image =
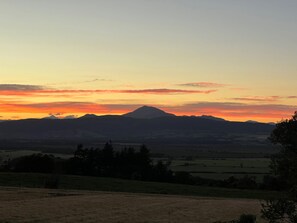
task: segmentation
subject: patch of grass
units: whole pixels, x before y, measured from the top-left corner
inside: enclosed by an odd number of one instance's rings
[[[181,195],[214,197],[237,198],[264,199],[269,199],[276,198],[282,195],[278,192],[269,191],[249,190],[229,189],[225,188],[207,187],[166,183],[152,182],[148,182],[110,178],[80,176],[66,175],[61,175],[59,178],[59,188],[64,189],[71,189],[92,190],[101,191],[124,192],[142,193],[161,194]],[[0,186],[29,187],[42,188],[47,179],[52,175],[31,173],[0,173]]]
[[[228,178],[231,176],[240,177],[240,175],[244,175],[255,176],[258,182],[262,182],[263,176],[265,175],[269,175],[270,170],[269,165],[271,160],[267,158],[236,158],[238,159],[230,158],[220,158],[216,159],[214,158],[212,159],[196,159],[192,160],[178,159],[172,161],[170,168],[174,171],[183,171],[188,172],[195,176],[205,177],[206,178],[218,180],[223,180]],[[207,174],[207,176],[204,175]]]
[[[262,183],[263,181],[263,177],[269,174],[252,174],[232,173],[196,173],[191,172],[189,173],[193,176],[198,176],[202,178],[208,179],[221,180],[225,180],[231,177],[232,176],[239,179],[240,178],[242,178],[246,176],[251,176],[255,177],[256,182],[258,183]]]

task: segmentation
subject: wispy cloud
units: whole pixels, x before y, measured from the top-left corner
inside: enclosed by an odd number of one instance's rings
[[[102,78],[94,78],[94,79],[86,81],[85,82],[85,83],[96,82],[111,82],[114,80]]]
[[[100,114],[120,114],[128,112],[142,105],[144,101],[140,100],[132,100],[126,99],[126,101],[106,99],[102,101],[98,99],[97,102],[82,102],[85,95],[94,94],[142,94],[167,95],[190,94],[210,94],[217,91],[214,89],[187,89],[171,88],[123,89],[96,89],[92,90],[80,89],[53,89],[45,86],[35,85],[9,84],[0,84],[0,94],[3,99],[0,100],[0,112],[13,114],[18,113],[34,113],[55,114],[59,113],[64,115],[71,114],[93,113]],[[161,105],[150,103],[153,106],[159,107],[169,112],[179,115],[200,115],[204,114],[217,116],[229,119],[233,119],[278,120],[282,118],[288,118],[297,108],[296,106],[279,104],[280,99],[295,99],[297,96],[246,96],[244,97],[236,97],[228,100],[229,102],[201,102],[178,105],[180,106]],[[33,103],[25,102],[32,96],[53,97],[65,97],[62,102],[55,102]]]
[[[171,89],[163,88],[161,89],[145,89],[127,90],[113,90],[110,92],[117,93],[131,93],[136,94],[134,93],[147,94],[209,94],[217,91],[215,90],[193,90],[175,89]]]
[[[87,113],[91,112],[98,113],[103,113],[106,111],[105,107],[95,103],[81,102],[74,102],[69,101],[65,102],[60,102],[38,103],[27,103],[17,104],[13,103],[1,104],[0,111],[1,112],[6,112],[8,111],[12,113],[48,113],[55,114],[60,113],[58,114],[69,113]]]
[[[60,112],[57,113],[49,113],[50,117],[51,115],[56,116],[60,116],[64,114]]]
[[[88,79],[86,79],[79,81],[73,81],[61,82],[47,83],[46,85],[54,86],[61,85],[69,85],[84,84],[98,82],[114,82],[115,80],[105,78],[95,77],[90,76]]]
[[[121,89],[117,90],[113,89],[96,89],[92,90],[76,89],[48,89],[44,87],[39,86],[27,85],[4,85],[0,88],[0,92],[2,96],[7,95],[7,96],[16,95],[20,96],[23,95],[50,95],[57,94],[61,95],[68,94],[97,94],[101,93],[101,94],[105,93],[126,94],[209,94],[217,91],[215,90],[196,90],[174,89],[163,88],[155,89]]]
[[[43,90],[44,88],[43,86],[37,85],[32,85],[16,84],[0,84],[0,91],[34,91]]]
[[[282,118],[289,118],[294,112],[297,108],[296,106],[287,105],[279,104],[250,104],[244,103],[222,102],[199,102],[195,103],[187,104],[180,106],[167,107],[169,111],[177,114],[194,115],[200,115],[204,114],[217,116],[219,117],[223,117],[231,119],[236,119],[243,120],[241,119],[270,120],[278,121]]]
[[[223,84],[211,82],[188,82],[190,83],[186,83],[178,84],[178,86],[190,87],[205,88],[218,88],[228,86],[227,84]]]
[[[288,118],[297,110],[296,106],[277,104],[251,104],[243,103],[221,102],[199,102],[195,103],[186,104],[175,106],[150,104],[155,106],[165,110],[165,111],[179,115],[203,115],[203,114],[216,116],[232,120],[246,120],[251,119],[255,120],[278,121],[283,118]],[[11,103],[1,104],[0,112],[23,113],[39,113],[50,114],[48,113],[59,115],[92,113],[99,114],[123,114],[142,106],[142,104],[123,104],[119,103],[111,104],[105,104],[86,102],[64,101],[66,102],[33,103],[24,103],[20,104],[16,103]]]
[[[0,84],[0,94],[2,97],[5,96],[26,96],[31,95],[35,93],[45,91],[43,90],[50,89],[40,85],[33,85],[15,84]]]
[[[139,107],[143,104],[104,104],[89,102],[67,101],[63,102],[59,102],[37,103],[2,103],[0,107],[0,112],[5,112],[9,111],[11,113],[41,113],[58,116],[62,116],[66,114],[71,114],[71,115],[79,113],[110,114],[122,114],[130,111]]]
[[[277,101],[283,98],[282,96],[269,96],[265,97],[259,96],[251,96],[247,97],[242,97],[230,98],[233,100],[242,101],[246,101],[263,102],[270,102]]]

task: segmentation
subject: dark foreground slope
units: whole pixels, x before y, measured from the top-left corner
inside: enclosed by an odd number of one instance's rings
[[[141,194],[106,192],[102,192],[79,190],[75,190],[19,188],[6,188],[0,187],[0,204],[1,222],[10,223],[37,222],[74,223],[74,222],[93,223],[110,223],[129,222],[146,223],[150,222],[167,223],[209,223],[221,221],[229,221],[237,218],[243,213],[253,214],[257,216],[257,222],[261,223],[260,214],[261,206],[259,200],[243,199],[217,198],[185,196],[176,196],[149,194]]]
[[[177,184],[154,182],[137,181],[133,180],[127,180],[112,178],[95,177],[85,176],[63,175],[56,176],[36,173],[2,173],[0,175],[0,186],[38,188],[43,188],[48,180],[52,180],[54,176],[59,178],[59,189],[66,189],[90,190],[99,191],[125,192],[138,193],[163,194],[197,196],[214,197],[237,198],[262,199],[271,199],[281,196],[280,192],[271,191],[251,190],[230,189],[226,188],[212,187],[200,186]]]

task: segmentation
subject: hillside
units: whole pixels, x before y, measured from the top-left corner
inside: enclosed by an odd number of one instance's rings
[[[42,140],[55,139],[63,140],[64,139],[100,140],[125,140],[138,142],[161,141],[168,140],[171,142],[193,142],[210,143],[214,144],[219,143],[235,143],[236,141],[254,143],[265,143],[267,137],[275,126],[262,123],[234,122],[219,119],[191,116],[175,116],[165,113],[166,115],[162,117],[152,118],[134,118],[125,116],[108,115],[102,116],[88,115],[75,119],[31,119],[1,122],[0,125],[0,140],[19,139],[25,139],[29,140],[36,139]],[[131,114],[139,114],[137,111]]]
[[[171,117],[175,115],[168,113],[167,113],[160,109],[153,107],[147,106],[143,106],[131,112],[124,114],[123,116],[132,118],[143,119],[150,119],[164,117]]]
[[[70,190],[28,189],[30,188],[0,188],[0,204],[1,222],[57,222],[61,223],[68,222],[92,222],[105,223],[128,222],[135,222],[142,223],[149,222],[194,223],[210,223],[221,220],[227,221],[238,218],[243,213],[251,213],[260,216],[260,212],[261,206],[258,200],[234,199],[225,199],[198,197],[143,194],[117,193],[111,193]]]

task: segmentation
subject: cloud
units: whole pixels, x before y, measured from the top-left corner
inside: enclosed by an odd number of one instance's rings
[[[253,119],[257,120],[278,121],[283,118],[289,118],[294,112],[297,108],[296,106],[287,105],[279,104],[248,104],[244,103],[222,102],[196,102],[198,103],[186,104],[179,106],[175,106],[167,107],[168,110],[173,113],[183,115],[200,115],[204,114],[216,116],[225,118],[233,120],[244,120]]]
[[[80,81],[76,81],[60,82],[48,83],[46,84],[51,86],[54,85],[66,85],[83,84],[87,83],[102,82],[114,82],[114,80],[110,79],[95,77],[89,77],[89,79],[84,80]]]
[[[0,91],[36,91],[43,90],[44,88],[43,86],[37,85],[31,85],[15,84],[0,84]]]
[[[147,94],[207,94],[212,93],[217,91],[215,90],[203,90],[205,91],[199,90],[193,90],[175,89],[168,89],[165,88],[161,89],[146,89],[128,90],[114,90],[111,92],[116,93],[129,93],[136,94],[134,93]]]
[[[49,113],[48,116],[48,118],[52,118],[63,119],[73,119],[77,118],[77,115],[65,115],[64,117],[63,113]]]
[[[94,79],[83,82],[85,83],[100,82],[111,82],[114,80],[102,78],[96,78]]]
[[[26,103],[19,104],[9,103],[5,104],[1,104],[0,111],[1,112],[6,112],[8,111],[12,113],[46,113],[55,114],[60,113],[58,114],[67,113],[88,113],[93,111],[95,113],[100,113],[106,111],[106,109],[102,106],[98,104],[94,103],[84,102],[72,102],[66,101],[68,102],[59,102],[37,103],[30,103],[24,104]]]
[[[216,88],[228,86],[229,85],[216,83],[210,82],[188,82],[190,83],[177,84],[180,86],[191,87],[206,88]]]
[[[49,113],[49,116],[60,116],[64,114],[60,112],[59,112],[55,113]]]
[[[264,121],[279,121],[283,118],[290,118],[296,109],[297,110],[296,106],[277,104],[252,104],[228,102],[198,102],[196,103],[192,103],[175,106],[152,104],[149,105],[158,107],[168,112],[178,115],[211,115],[224,118],[231,120],[250,120],[248,119]],[[36,113],[53,114],[84,114],[88,113],[101,114],[124,114],[141,106],[144,104],[103,104],[87,102],[82,102],[67,101],[63,102],[37,103],[25,103],[19,104],[13,103],[1,104],[0,108],[0,112],[20,113],[28,113],[32,114]]]
[[[269,96],[265,97],[259,96],[251,96],[249,97],[242,97],[230,98],[233,100],[243,101],[247,101],[264,102],[270,102],[277,101],[283,98],[284,97],[278,96]]]
[[[65,101],[63,102],[59,102],[37,103],[20,103],[22,104],[14,103],[2,103],[0,107],[0,113],[2,112],[17,113],[21,114],[22,113],[40,114],[42,113],[56,116],[61,117],[66,114],[84,114],[88,113],[101,114],[122,114],[130,111],[139,107],[143,104],[133,104],[129,105],[125,104],[103,104],[88,102]],[[30,117],[34,117],[33,115]]]
[[[22,96],[31,95],[36,93],[41,92],[46,89],[48,89],[43,86],[37,85],[33,85],[15,84],[0,84],[0,93],[2,97],[5,96]]]
[[[110,89],[97,89],[93,90],[73,89],[75,90],[67,89],[47,89],[39,86],[27,85],[22,85],[28,87],[23,89],[20,85],[19,88],[7,87],[0,88],[0,92],[2,96],[6,95],[7,96],[29,96],[27,95],[35,96],[39,96],[58,95],[63,96],[77,94],[102,94],[106,93],[125,94],[209,94],[217,91],[215,90],[196,90],[174,89],[169,89],[165,88],[155,89],[122,89],[118,90]]]
[[[286,98],[291,99],[297,99],[297,96],[289,96]]]

